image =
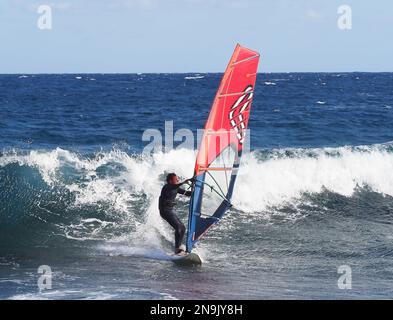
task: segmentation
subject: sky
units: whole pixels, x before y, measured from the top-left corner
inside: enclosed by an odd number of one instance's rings
[[[224,69],[237,42],[261,53],[260,72],[348,72],[352,71],[393,72],[393,1],[388,0],[162,0],[0,0],[0,73],[83,73],[220,72]],[[343,30],[338,27],[338,7],[345,4],[352,9],[352,30]],[[37,23],[41,15],[37,10],[40,5],[49,5],[52,10],[52,29],[39,30]]]

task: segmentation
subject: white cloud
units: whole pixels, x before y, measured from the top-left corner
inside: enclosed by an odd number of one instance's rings
[[[233,0],[231,1],[229,1],[229,6],[235,9],[242,9],[247,8],[249,7],[249,3],[247,1]]]
[[[150,9],[155,7],[159,4],[159,0],[86,0],[82,1],[78,0],[68,0],[62,1],[44,0],[40,1],[34,0],[11,0],[16,5],[22,7],[27,10],[35,12],[40,5],[47,5],[51,7],[54,11],[62,12],[69,11],[75,9],[80,9],[87,8],[92,6],[96,8],[120,8],[118,7],[135,8]]]
[[[248,8],[253,3],[257,3],[257,1],[255,0],[182,0],[185,2],[192,4],[199,5],[203,5],[213,7],[219,7],[217,6],[224,7],[228,7],[237,9]]]
[[[308,9],[306,12],[306,16],[311,19],[314,20],[318,20],[322,18],[322,15],[320,13],[313,9]]]
[[[67,2],[63,3],[53,3],[49,5],[54,9],[58,10],[59,11],[67,11],[72,8],[72,5],[70,3]]]
[[[156,5],[156,1],[154,0],[122,0],[122,4],[126,6],[127,7],[135,8],[136,7],[149,9],[154,7]]]
[[[70,2],[66,2],[58,1],[57,2],[45,1],[45,0],[40,2],[34,1],[28,1],[16,0],[12,0],[15,5],[21,6],[26,10],[36,12],[39,6],[44,5],[51,7],[51,9],[58,11],[69,11],[73,6]]]

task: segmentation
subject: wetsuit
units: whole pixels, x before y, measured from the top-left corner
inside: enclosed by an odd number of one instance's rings
[[[167,221],[175,230],[175,249],[179,248],[182,242],[186,229],[184,225],[176,215],[173,210],[175,205],[175,199],[177,194],[182,194],[187,196],[191,196],[191,191],[187,191],[180,187],[186,182],[178,184],[167,184],[162,188],[160,197],[159,198],[159,209],[161,217]]]

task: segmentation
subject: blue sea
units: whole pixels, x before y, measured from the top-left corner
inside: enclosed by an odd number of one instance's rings
[[[181,147],[181,141],[176,141],[173,150],[143,152],[149,143],[141,138],[148,129],[161,132],[166,143],[165,121],[173,121],[174,130],[188,129],[194,132],[203,127],[222,74],[102,74],[0,75],[0,299],[368,299],[393,299],[393,73],[261,73],[258,77],[249,126],[251,150],[243,158],[233,197],[234,208],[198,244],[195,250],[203,259],[203,266],[187,268],[176,265],[170,259],[173,243],[173,231],[158,215],[157,202],[166,172],[174,171],[184,178],[192,177],[195,159],[195,149]],[[52,286],[40,291],[38,284],[41,278],[38,268],[43,265],[50,266]],[[185,224],[187,219],[188,200],[179,198],[177,212]]]

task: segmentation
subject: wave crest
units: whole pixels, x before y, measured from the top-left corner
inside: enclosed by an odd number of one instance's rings
[[[31,237],[41,243],[48,242],[57,237],[70,240],[95,240],[132,241],[136,243],[153,243],[172,240],[171,230],[162,221],[157,212],[157,200],[166,172],[174,171],[183,177],[191,176],[194,165],[195,151],[183,149],[146,156],[138,154],[131,155],[119,150],[98,153],[89,157],[58,148],[53,150],[15,151],[5,152],[0,158],[0,197],[2,204],[0,225],[2,237],[7,237],[13,241],[23,234],[29,242]],[[251,216],[267,217],[278,212],[289,217],[292,213],[280,210],[289,206],[296,208],[310,200],[306,195],[329,192],[350,198],[358,189],[365,189],[384,195],[393,196],[393,143],[380,145],[334,148],[258,150],[244,156],[235,189],[233,201],[235,209],[242,212],[241,220]],[[184,219],[187,214],[187,203],[181,200],[177,210]],[[307,203],[313,206],[324,206],[318,203]]]

